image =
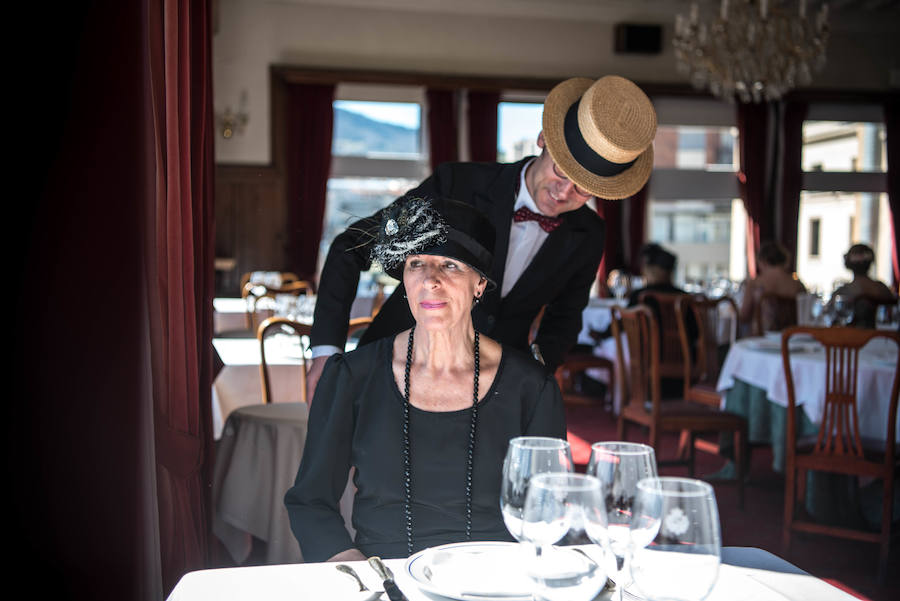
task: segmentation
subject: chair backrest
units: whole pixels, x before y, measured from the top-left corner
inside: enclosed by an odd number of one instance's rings
[[[753,336],[762,336],[768,331],[781,331],[788,327],[798,325],[796,296],[783,296],[772,293],[763,293],[754,308],[751,332]]]
[[[683,356],[685,357],[684,376],[684,396],[686,400],[706,401],[709,395],[697,394],[698,389],[715,390],[725,353],[736,338],[737,318],[737,307],[732,298],[725,296],[714,300],[700,296],[684,296],[676,301],[676,311]],[[696,332],[689,332],[689,316],[693,316],[693,322],[696,326]]]
[[[347,341],[354,339],[359,340],[362,336],[373,320],[373,316],[364,316],[350,319],[348,327],[347,337]]]
[[[242,288],[242,298],[246,300],[247,314],[247,326],[252,330],[255,326],[256,314],[258,306],[258,301],[263,298],[268,298],[275,299],[278,295],[309,296],[314,292],[313,285],[307,281],[294,280],[286,283],[282,282],[280,286],[274,286],[250,282],[247,282]]]
[[[825,347],[826,374],[825,379],[825,403],[822,421],[813,453],[838,457],[863,457],[863,447],[859,432],[857,393],[860,349],[877,337],[892,340],[900,350],[900,333],[842,327],[821,328],[803,327],[791,327],[782,333],[782,353],[788,396],[788,410],[787,435],[788,453],[793,453],[796,446],[795,412],[797,404],[795,396],[793,375],[789,352],[790,339],[801,334],[810,335]],[[887,449],[889,463],[893,461],[898,401],[898,392],[900,365],[900,353],[898,353],[894,373],[887,423]]]
[[[308,341],[311,331],[310,325],[279,317],[271,317],[262,322],[257,331],[257,338],[260,344],[260,373],[262,384],[262,399],[264,404],[272,402],[271,380],[266,357],[266,338],[277,333],[298,336],[300,343],[301,364],[298,366],[301,371],[300,385],[301,389],[301,400],[307,403],[306,392],[306,379],[307,365],[305,355],[306,345],[304,341],[304,336]]]
[[[899,310],[896,300],[887,300],[880,298],[867,295],[861,295],[853,299],[853,314],[851,323],[852,327],[874,329],[876,326],[876,318],[879,307],[885,306],[890,314]]]
[[[658,332],[655,317],[647,306],[639,305],[632,308],[612,307],[612,333],[616,342],[617,362],[619,369],[618,379],[620,388],[623,409],[628,406],[647,412],[647,401],[651,404],[650,412],[658,419],[660,401]]]
[[[650,291],[643,291],[638,296],[638,303],[646,305],[651,309],[657,322],[659,341],[659,371],[660,377],[671,378],[683,378],[685,364],[678,327],[678,318],[676,314],[675,303],[685,294],[665,293]]]

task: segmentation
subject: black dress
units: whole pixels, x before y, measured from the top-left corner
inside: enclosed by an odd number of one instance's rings
[[[292,527],[306,561],[323,561],[354,546],[367,555],[395,558],[407,556],[402,448],[403,396],[396,384],[392,369],[393,338],[385,338],[345,355],[333,355],[327,363],[312,403],[304,452],[295,484],[284,496]],[[510,439],[522,435],[566,437],[564,408],[556,382],[536,361],[522,353],[505,347],[492,387],[479,402],[473,468],[472,507],[472,540],[512,540],[503,523],[499,503],[503,459]],[[447,412],[431,412],[410,407],[411,506],[414,550],[465,540],[465,474],[472,409]],[[358,534],[352,542],[338,508],[351,465],[356,467],[353,524]]]

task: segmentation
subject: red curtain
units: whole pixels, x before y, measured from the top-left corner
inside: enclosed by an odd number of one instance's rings
[[[139,2],[99,0],[56,7],[50,20],[43,5],[15,7],[29,13],[21,22],[42,22],[48,56],[54,56],[53,76],[26,64],[17,80],[31,96],[17,111],[14,128],[26,160],[17,176],[31,183],[32,194],[15,219],[17,233],[29,238],[9,254],[14,267],[11,277],[23,294],[16,301],[10,402],[7,409],[7,487],[10,504],[8,538],[16,543],[11,572],[29,583],[36,598],[162,600],[184,571],[206,567],[211,436],[210,362],[212,275],[212,132],[209,0],[143,0]]]
[[[500,92],[490,91],[470,91],[468,93],[468,134],[470,153],[470,159],[475,162],[497,162],[498,105],[500,100]]]
[[[740,170],[738,174],[741,197],[748,216],[747,223],[747,257],[749,277],[756,277],[756,255],[761,239],[767,239],[772,235],[765,228],[772,229],[771,220],[767,219],[765,212],[767,145],[768,113],[769,108],[767,104],[739,103],[737,107],[737,121],[739,133],[739,148]]]
[[[622,201],[597,199],[598,213],[604,220],[606,224],[604,246],[604,250],[597,276],[600,283],[599,289],[601,296],[608,296],[609,292],[606,282],[610,271],[621,268],[625,266],[621,232],[622,228]]]
[[[784,145],[782,167],[781,201],[778,238],[791,254],[790,263],[792,271],[796,269],[798,224],[800,199],[802,188],[802,127],[808,111],[807,102],[794,101],[786,103],[782,131]]]
[[[641,267],[640,250],[646,240],[646,214],[650,182],[649,181],[634,195],[627,200],[627,222],[628,241],[626,247],[627,261],[632,273],[639,274]]]
[[[214,245],[213,218],[213,133],[210,1],[157,0],[149,2],[149,90],[151,97],[153,158],[151,188],[154,194],[148,212],[146,267],[149,285],[147,298],[155,430],[160,547],[163,588],[168,592],[184,572],[207,566],[211,449],[212,313]]]
[[[884,111],[886,130],[887,162],[887,186],[892,228],[892,252],[893,274],[895,288],[900,282],[900,262],[898,262],[898,233],[900,233],[900,97],[895,95],[885,103]]]
[[[334,84],[290,84],[287,91],[286,174],[286,189],[289,211],[289,268],[302,278],[313,282],[317,269],[319,244],[322,234],[326,200],[328,178],[330,173],[333,130],[333,110]]]
[[[432,170],[442,163],[458,160],[458,131],[455,95],[454,90],[428,89],[426,93],[427,117],[430,145],[430,163]]]

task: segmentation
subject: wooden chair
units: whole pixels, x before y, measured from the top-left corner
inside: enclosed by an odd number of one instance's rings
[[[659,465],[686,464],[690,475],[694,476],[694,440],[697,434],[716,432],[730,432],[734,434],[736,477],[739,507],[743,508],[744,490],[744,460],[747,438],[747,422],[743,417],[718,410],[703,404],[677,400],[662,402],[660,392],[659,357],[659,339],[655,317],[649,308],[639,305],[631,309],[613,308],[612,330],[616,341],[620,388],[623,393],[623,406],[618,419],[618,438],[627,441],[627,427],[630,422],[649,428],[649,443],[659,455],[661,433],[689,431],[690,441],[687,460],[660,461]]]
[[[607,396],[611,401],[615,383],[615,364],[607,358],[584,354],[569,354],[555,372],[555,377],[561,391],[564,403],[578,405],[602,405],[603,399],[597,396],[586,393],[580,384],[579,376],[584,377],[585,371],[592,368],[607,371]]]
[[[266,357],[266,338],[272,334],[279,333],[297,336],[300,340],[301,356],[301,365],[297,366],[301,369],[301,401],[308,402],[306,395],[306,383],[307,363],[305,355],[306,345],[303,340],[304,335],[308,340],[312,326],[280,317],[271,317],[262,322],[257,331],[257,338],[260,344],[261,359],[260,364],[260,373],[262,384],[262,400],[264,404],[272,402],[271,382]]]
[[[349,321],[347,336],[347,340],[356,339],[358,341],[372,322],[374,317],[375,316],[366,316],[362,317],[354,318]]]
[[[717,392],[716,387],[726,349],[736,340],[737,316],[737,308],[735,302],[729,297],[710,299],[700,296],[684,296],[676,300],[677,323],[684,364],[684,400],[708,405],[715,408],[721,405],[721,395]],[[697,330],[694,338],[688,330],[688,315],[692,315]]]
[[[638,294],[638,303],[646,305],[653,311],[659,330],[659,375],[663,378],[681,379],[684,375],[685,363],[679,332],[678,319],[675,306],[677,301],[687,295],[681,294],[665,293],[650,291],[645,291]]]
[[[242,288],[242,298],[244,298],[247,304],[247,326],[252,330],[255,325],[255,319],[258,301],[263,298],[268,298],[275,299],[277,295],[286,294],[296,296],[306,295],[307,296],[312,295],[314,291],[312,283],[306,281],[294,280],[286,283],[282,282],[281,286],[277,287],[251,282],[247,282]]]
[[[781,331],[788,327],[797,325],[798,321],[797,310],[797,300],[795,296],[782,296],[772,293],[763,293],[753,308],[753,313],[751,329],[751,336],[762,336],[768,331]]]
[[[782,353],[788,396],[787,425],[786,472],[783,531],[783,554],[787,556],[793,531],[802,531],[876,543],[880,544],[878,572],[879,581],[883,582],[886,575],[891,532],[894,478],[899,467],[895,442],[900,376],[900,355],[895,366],[889,409],[886,419],[886,441],[862,439],[859,433],[857,402],[857,384],[860,349],[876,337],[891,340],[900,348],[900,333],[842,327],[823,328],[791,327],[782,334]],[[804,504],[806,471],[812,470],[882,479],[883,483],[881,530],[876,533],[843,527],[826,525],[795,517],[795,503]],[[825,405],[819,433],[814,439],[798,440],[795,414],[797,405],[789,349],[790,338],[801,334],[810,335],[825,347],[826,375]]]
[[[853,315],[850,325],[857,328],[876,329],[876,318],[880,307],[885,306],[890,313],[900,310],[897,305],[897,299],[887,300],[880,298],[867,295],[861,295],[853,299]]]

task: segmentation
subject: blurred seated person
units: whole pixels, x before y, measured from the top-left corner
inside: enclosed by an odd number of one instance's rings
[[[632,307],[642,302],[650,308],[656,318],[659,330],[660,348],[660,363],[670,362],[669,368],[680,363],[682,355],[680,337],[677,324],[673,322],[676,316],[674,306],[664,311],[654,297],[641,300],[641,294],[647,292],[682,295],[687,294],[684,290],[674,285],[673,277],[678,257],[656,243],[647,243],[641,249],[641,274],[646,285],[642,288],[632,290],[628,299],[628,306]],[[680,397],[683,392],[683,377],[662,376],[660,381],[661,393],[664,398]],[[698,330],[693,313],[688,313],[685,321],[689,340],[697,340]],[[691,347],[692,357],[696,349]],[[677,367],[680,374],[682,367]]]
[[[743,336],[751,331],[756,307],[764,294],[773,294],[783,297],[794,297],[807,291],[800,280],[794,278],[788,268],[789,258],[787,250],[779,243],[774,240],[762,243],[757,253],[757,277],[745,281],[739,312],[739,333]],[[777,315],[762,315],[760,320],[764,323],[778,323]],[[763,328],[767,329],[780,329],[778,328]]]
[[[686,292],[673,284],[673,275],[677,261],[677,257],[656,243],[647,243],[640,249],[641,263],[641,274],[644,279],[645,284],[643,288],[632,290],[629,296],[628,303],[629,308],[638,304],[638,296],[645,291],[649,291],[673,294],[685,294]]]
[[[510,438],[524,435],[566,438],[565,413],[556,379],[528,354],[482,335],[473,327],[472,310],[489,287],[495,230],[488,218],[469,204],[445,199],[433,200],[403,197],[388,208],[373,235],[373,255],[390,275],[402,280],[413,323],[411,329],[374,341],[346,354],[333,354],[327,361],[310,410],[307,438],[295,484],[284,497],[290,521],[306,562],[362,560],[373,555],[389,558],[407,557],[423,548],[469,540],[513,540],[504,524],[499,505],[503,462]],[[338,507],[351,467],[355,467],[352,523],[357,533],[354,540],[348,532]]]
[[[850,324],[856,327],[875,329],[877,305],[882,304],[896,304],[898,299],[887,285],[868,276],[869,271],[875,259],[874,250],[865,244],[853,244],[844,256],[844,266],[853,273],[853,281],[835,290],[832,297],[840,296],[847,300],[853,308],[853,318]]]

